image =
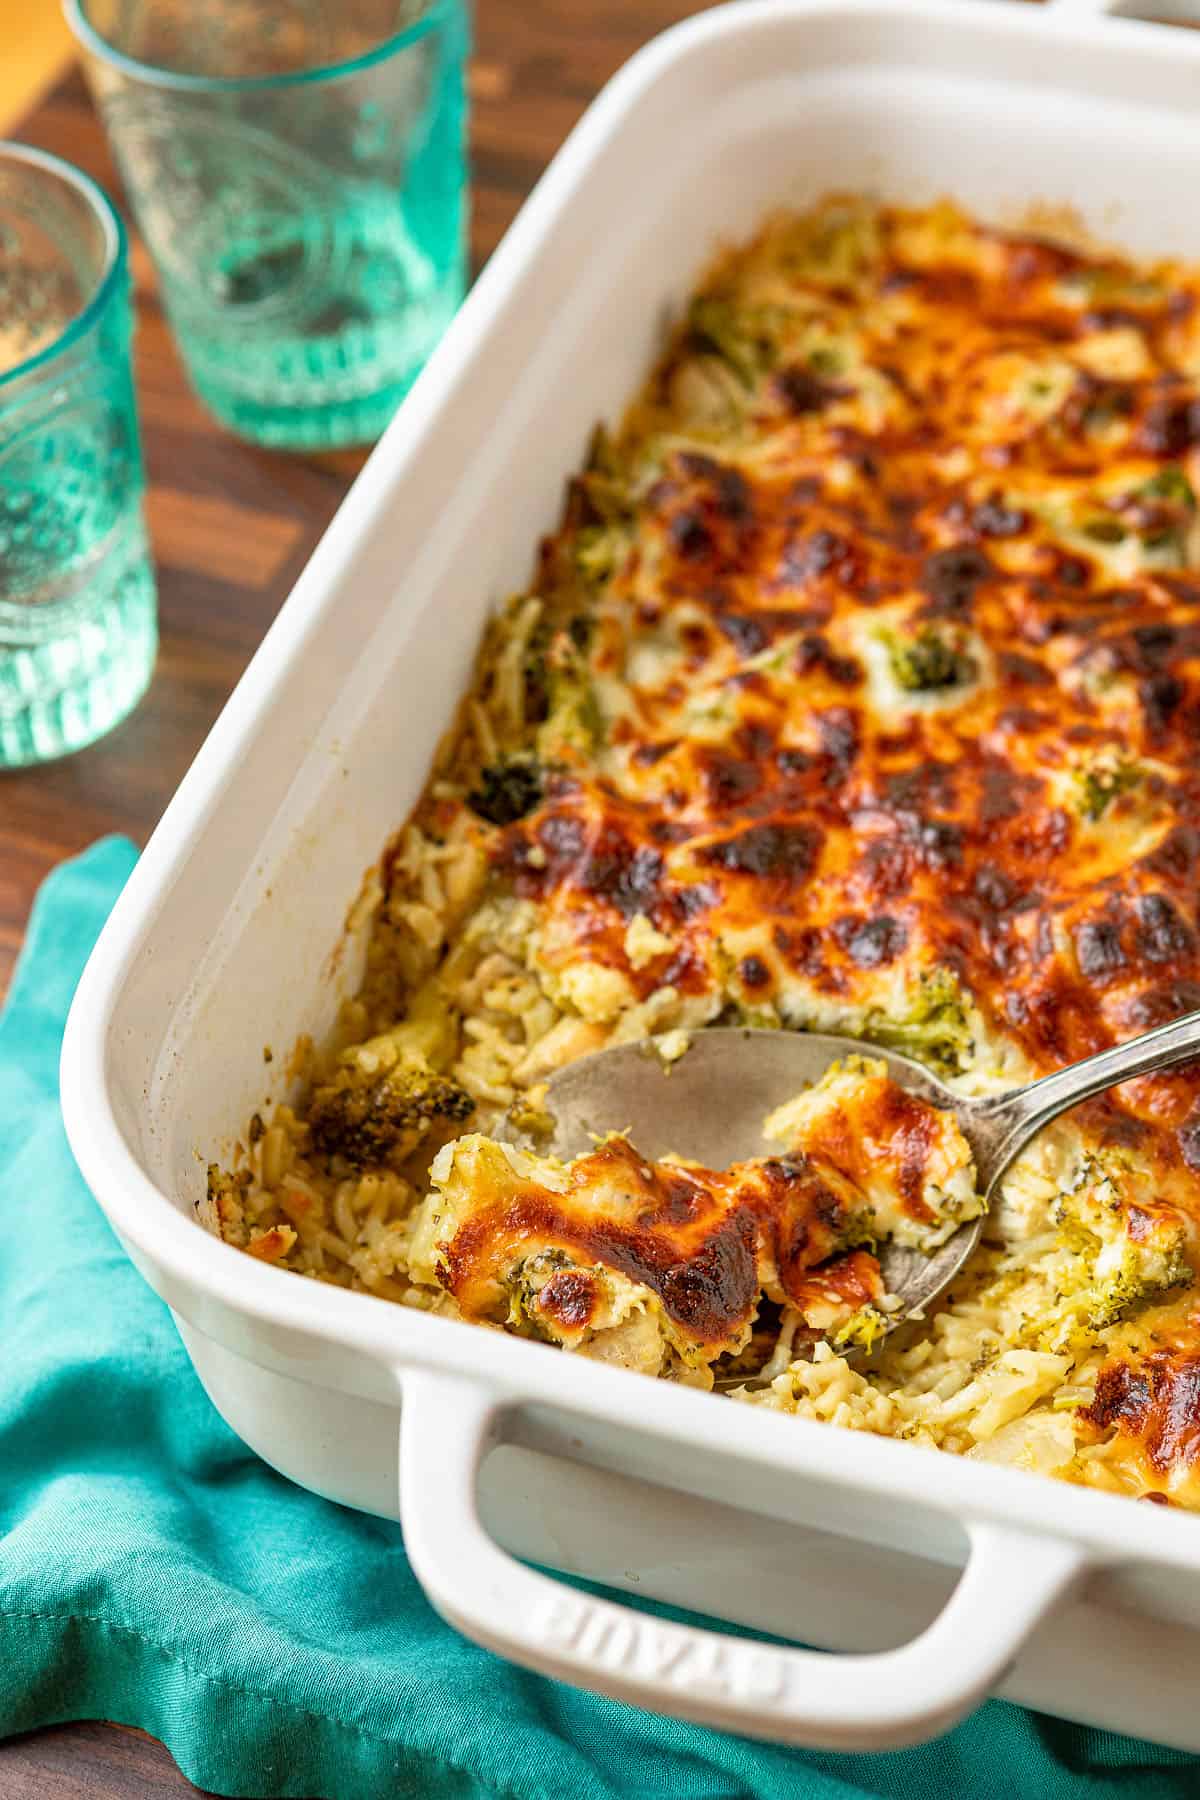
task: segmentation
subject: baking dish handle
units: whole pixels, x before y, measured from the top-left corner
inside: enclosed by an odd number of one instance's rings
[[[1083,1569],[1087,1555],[1079,1547],[1000,1524],[968,1523],[971,1548],[965,1571],[941,1614],[921,1635],[901,1647],[878,1653],[839,1654],[770,1645],[661,1620],[628,1607],[593,1597],[524,1566],[496,1545],[482,1526],[477,1505],[477,1475],[485,1452],[498,1442],[507,1404],[464,1377],[422,1369],[404,1371],[400,1463],[401,1514],[409,1560],[436,1610],[464,1634],[521,1665],[608,1696],[699,1723],[792,1744],[839,1749],[887,1748],[921,1741],[946,1729],[975,1705],[1003,1676],[1027,1635]]]

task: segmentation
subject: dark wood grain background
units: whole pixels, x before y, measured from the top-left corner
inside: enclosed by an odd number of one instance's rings
[[[188,388],[158,301],[149,260],[135,237],[133,263],[138,306],[137,383],[150,488],[149,514],[160,596],[161,650],[152,689],[133,716],[101,743],[56,765],[0,777],[0,995],[7,985],[36,887],[53,865],[107,832],[120,831],[144,842],[361,464],[361,454],[291,457],[238,443],[209,420]],[[478,0],[472,70],[473,260],[476,271],[490,254],[542,169],[600,85],[646,38],[699,8],[682,0]],[[0,1800],[136,1800],[196,1793],[161,1746],[141,1733],[96,1723],[63,1727],[0,1745]],[[77,163],[121,200],[120,184],[80,74],[71,70],[15,135]]]

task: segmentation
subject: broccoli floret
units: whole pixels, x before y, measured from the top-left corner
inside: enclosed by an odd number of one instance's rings
[[[507,1118],[512,1127],[526,1138],[536,1140],[549,1140],[554,1134],[557,1122],[553,1114],[542,1105],[534,1104],[529,1094],[520,1092],[508,1108]]]
[[[508,1299],[508,1314],[506,1323],[510,1330],[547,1341],[553,1341],[539,1304],[541,1291],[554,1276],[579,1267],[562,1248],[550,1246],[520,1260],[506,1275],[503,1283]]]
[[[1184,472],[1176,466],[1166,466],[1138,488],[1129,513],[1139,528],[1142,544],[1155,567],[1182,567],[1187,565],[1189,539],[1193,530],[1196,507],[1196,496]]]
[[[550,681],[548,655],[553,632],[543,615],[534,626],[526,641],[522,667],[522,677],[524,692],[524,713],[527,721],[536,722],[544,720],[549,710]]]
[[[1073,772],[1076,811],[1086,820],[1093,823],[1101,819],[1111,802],[1119,795],[1137,786],[1144,777],[1140,766],[1116,753],[1108,753]]]
[[[1142,485],[1139,491],[1140,495],[1150,499],[1167,501],[1181,506],[1190,512],[1196,509],[1196,496],[1184,471],[1177,466],[1167,465],[1158,471]]]
[[[695,297],[688,308],[685,350],[718,359],[735,377],[742,391],[756,387],[760,379],[777,364],[795,317],[787,308],[772,304],[747,305],[712,293]]]
[[[836,345],[818,345],[809,350],[807,357],[808,366],[819,376],[836,376],[846,372],[847,356],[845,351]]]
[[[1181,1240],[1157,1255],[1143,1256],[1132,1243],[1123,1250],[1118,1268],[1101,1277],[1097,1284],[1096,1298],[1089,1308],[1087,1322],[1096,1330],[1117,1323],[1141,1306],[1174,1289],[1190,1286],[1195,1278]]]
[[[423,1137],[466,1120],[474,1110],[474,1100],[444,1072],[457,1052],[458,1036],[457,1019],[435,977],[413,995],[406,1017],[390,1030],[342,1052],[331,1078],[313,1088],[308,1115],[313,1147],[329,1155],[338,1154],[355,1166],[401,1163]]]
[[[1083,537],[1097,544],[1120,546],[1136,535],[1149,567],[1170,568],[1186,566],[1197,501],[1190,483],[1181,468],[1168,465],[1143,482],[1102,502],[1109,510],[1083,519],[1078,528]]]
[[[586,753],[594,749],[602,737],[602,717],[591,681],[586,658],[579,650],[569,630],[561,630],[554,635],[546,654],[547,714],[538,734],[537,746],[539,755],[552,762],[564,748],[571,747]]]
[[[635,513],[634,475],[610,434],[600,425],[594,431],[585,472],[570,483],[565,523],[569,529],[568,545],[571,564],[585,592],[603,584],[623,562],[631,543],[631,529]]]
[[[434,1072],[423,1059],[410,1054],[386,1073],[373,1079],[354,1079],[358,1071],[345,1071],[335,1082],[315,1088],[308,1114],[313,1146],[328,1155],[339,1155],[356,1168],[403,1161],[433,1127],[464,1123],[475,1109],[472,1097],[451,1078]]]
[[[878,1013],[869,1015],[863,1033],[869,1040],[912,1056],[939,1073],[948,1075],[961,1074],[968,1065],[973,1049],[973,1036],[965,1001],[954,973],[946,968],[938,968],[921,976],[908,1016],[899,1018]]]
[[[623,465],[616,441],[608,428],[601,422],[595,426],[588,447],[585,468],[587,477],[601,476],[620,482],[623,475]]]
[[[856,1249],[863,1248],[876,1255],[879,1243],[879,1229],[872,1211],[846,1212],[837,1234],[837,1253],[841,1254]]]
[[[1030,1346],[1055,1352],[1082,1354],[1094,1346],[1095,1333],[1118,1323],[1174,1290],[1190,1286],[1195,1279],[1188,1253],[1189,1229],[1184,1219],[1167,1208],[1148,1212],[1144,1181],[1121,1152],[1105,1151],[1085,1155],[1070,1185],[1057,1197],[1053,1213],[1061,1262],[1052,1303],[1027,1317],[1021,1336]],[[1132,1221],[1137,1220],[1137,1236],[1130,1235]]]
[[[815,213],[806,215],[788,225],[783,246],[784,267],[829,286],[841,287],[857,282],[878,261],[881,245],[878,208],[868,202],[832,200]]]
[[[581,527],[573,541],[573,556],[576,570],[588,585],[601,585],[618,569],[628,550],[629,539],[626,531],[617,526],[593,525]]]
[[[727,300],[714,296],[701,295],[693,299],[687,314],[688,332],[694,348],[720,358],[734,373],[745,388],[753,387],[762,371],[764,358],[761,347],[746,331],[746,316]]]
[[[1081,1260],[1080,1286],[1070,1286],[1047,1312],[1030,1318],[1022,1330],[1022,1339],[1033,1346],[1059,1353],[1070,1350],[1079,1355],[1093,1346],[1095,1332],[1123,1322],[1142,1307],[1161,1299],[1173,1290],[1190,1287],[1196,1278],[1180,1241],[1157,1252],[1126,1242],[1114,1266],[1102,1270],[1106,1253],[1099,1238],[1068,1217],[1058,1236],[1062,1247]]]
[[[569,484],[565,523],[576,527],[627,526],[634,515],[636,474],[628,456],[623,454],[616,441],[603,425],[598,425],[593,434],[584,471]]]
[[[868,1304],[860,1308],[831,1335],[831,1344],[837,1350],[843,1352],[856,1350],[869,1354],[887,1334],[890,1325],[883,1313],[873,1305]]]
[[[535,756],[544,764],[554,762],[564,745],[590,751],[601,737],[601,717],[591,681],[587,653],[594,627],[585,614],[574,613],[553,626],[543,618],[527,640],[523,667],[525,720],[539,727]],[[519,762],[520,754],[509,757],[509,762]]]
[[[543,770],[536,757],[527,751],[501,757],[481,771],[477,785],[467,796],[467,803],[477,815],[496,826],[506,826],[524,817],[541,803],[544,792]]]
[[[895,680],[904,690],[926,692],[963,685],[972,679],[976,672],[975,663],[950,631],[929,624],[921,627],[914,635],[902,638],[894,635],[888,643],[890,665]]]

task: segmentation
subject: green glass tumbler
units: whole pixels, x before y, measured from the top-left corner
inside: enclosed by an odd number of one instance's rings
[[[150,679],[156,651],[156,598],[142,509],[144,482],[131,373],[132,314],[125,237],[119,217],[100,188],[68,163],[16,143],[0,143],[0,770],[41,762],[83,747],[107,731],[135,705]]]
[[[469,30],[462,0],[64,0],[134,212],[157,269],[162,296],[192,383],[209,410],[233,432],[265,445],[312,450],[371,441],[380,434],[453,315],[465,290],[465,62]]]

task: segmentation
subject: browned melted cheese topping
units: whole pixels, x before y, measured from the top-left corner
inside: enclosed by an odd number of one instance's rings
[[[876,1303],[884,1296],[884,1285],[877,1258],[865,1250],[855,1250],[808,1276],[794,1279],[789,1290],[789,1298],[806,1318],[819,1316],[817,1310],[823,1304],[836,1309],[848,1308],[854,1311]]]
[[[1193,1351],[1153,1351],[1135,1364],[1124,1360],[1112,1362],[1100,1372],[1094,1401],[1082,1416],[1095,1435],[1114,1432],[1133,1440],[1156,1478],[1166,1477],[1179,1465],[1200,1462],[1200,1355]]]
[[[746,429],[756,452],[663,451],[663,472],[641,498],[629,556],[599,602],[592,664],[620,676],[629,702],[612,724],[599,769],[564,772],[546,803],[496,848],[519,889],[564,922],[559,944],[625,970],[637,991],[711,984],[716,941],[751,934],[760,947],[732,970],[731,985],[759,1004],[791,979],[853,1003],[869,974],[902,958],[951,966],[995,1026],[1017,1039],[1035,1067],[1051,1069],[1200,1004],[1195,898],[1200,840],[1200,580],[1188,569],[1114,576],[1100,553],[1067,552],[1030,503],[1048,492],[1075,496],[1116,472],[1143,486],[1200,440],[1200,390],[1174,368],[1194,343],[1188,294],[1172,283],[1129,315],[1147,373],[1104,383],[1079,365],[1059,407],[1044,419],[996,408],[997,368],[1008,357],[1058,361],[1114,330],[1110,316],[1061,297],[1064,279],[1089,267],[1063,250],[978,231],[968,266],[911,264],[889,245],[885,214],[882,254],[851,296],[827,301],[894,402],[863,419],[854,375],[797,412],[767,386]],[[915,625],[948,618],[982,642],[991,667],[959,705],[887,713],[874,700],[849,628],[896,604]],[[1168,766],[1112,801],[1096,825],[1072,813],[1053,777],[1099,751]],[[632,971],[621,948],[629,918],[641,911],[672,940],[670,950]],[[685,617],[665,679],[639,682],[631,671],[640,644]],[[1142,808],[1151,821],[1145,853],[1125,861],[1121,817]],[[685,714],[697,694],[718,713],[702,738]],[[778,645],[779,668],[745,666]]]
[[[877,1179],[882,1176],[893,1193],[896,1211],[918,1224],[931,1224],[938,1216],[925,1191],[931,1176],[932,1149],[943,1123],[937,1109],[884,1077],[856,1082],[852,1095],[842,1103],[825,1104],[803,1135],[806,1150],[863,1192]]]
[[[525,744],[546,767],[536,806],[483,831],[498,882],[538,907],[540,966],[553,977],[590,965],[621,976],[632,1003],[668,985],[722,1014],[861,1028],[907,1004],[923,974],[945,970],[976,1007],[990,1047],[1015,1047],[1015,1075],[1048,1071],[1200,1005],[1200,592],[1193,489],[1200,485],[1200,271],[1170,264],[1144,270],[976,224],[951,209],[879,211],[847,200],[805,219],[781,218],[714,267],[622,429],[575,484],[561,529],[542,547],[540,648],[527,667]],[[762,1174],[752,1200],[682,1175],[646,1182],[632,1158],[627,1178],[637,1221],[604,1225],[604,1254],[652,1285],[697,1334],[720,1335],[750,1302],[753,1239],[766,1195],[780,1209],[784,1264],[813,1227],[805,1177]],[[1131,1084],[1091,1109],[1091,1126],[1159,1171],[1175,1205],[1200,1213],[1200,1074],[1191,1070]],[[1093,1412],[1137,1436],[1151,1461],[1194,1458],[1200,1441],[1200,1393],[1191,1351],[1110,1368]],[[587,701],[561,731],[536,658],[573,663]],[[532,1191],[471,1229],[514,1239],[557,1204]],[[475,1256],[454,1248],[449,1281],[467,1312]],[[655,929],[652,954],[632,957],[627,933],[638,917]],[[435,831],[458,803],[428,810]]]
[[[614,1138],[567,1166],[568,1184],[564,1193],[531,1179],[519,1180],[504,1162],[498,1165],[502,1179],[494,1195],[473,1186],[470,1215],[443,1246],[439,1278],[467,1320],[493,1320],[510,1280],[535,1246],[564,1249],[580,1261],[616,1271],[655,1296],[687,1342],[719,1352],[736,1345],[756,1314],[764,1282],[775,1277],[788,1298],[829,1291],[847,1299],[878,1297],[880,1286],[875,1260],[858,1252],[825,1270],[814,1288],[804,1285],[807,1273],[833,1255],[855,1197],[835,1173],[801,1154],[734,1165],[726,1172],[646,1161],[624,1138]],[[539,1307],[569,1333],[587,1326],[599,1299],[599,1268],[569,1267],[552,1277],[540,1290]]]

